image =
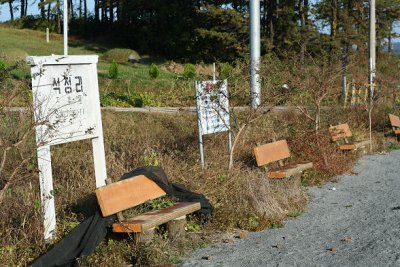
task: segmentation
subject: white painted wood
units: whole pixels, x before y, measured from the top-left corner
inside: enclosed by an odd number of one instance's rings
[[[49,39],[49,28],[46,28],[46,41],[48,44],[50,40]]]
[[[54,198],[53,188],[52,171],[51,160],[50,145],[38,147],[37,152],[37,157],[39,170],[40,190],[41,200],[42,206],[42,210],[44,217],[44,239],[48,240],[52,238],[55,231],[56,225],[56,218]]]
[[[70,57],[52,55],[43,57],[28,57],[27,62],[31,65],[33,104],[34,115],[36,126],[36,141],[38,149],[38,159],[40,175],[40,182],[44,217],[45,239],[51,239],[55,230],[56,218],[54,206],[53,185],[51,166],[50,146],[92,138],[94,164],[97,187],[105,185],[106,173],[106,166],[98,84],[97,67],[98,56],[68,56]]]
[[[97,103],[98,111],[94,113],[97,129],[97,138],[92,139],[93,154],[95,173],[96,187],[100,187],[106,185],[105,181],[106,181],[107,177],[106,164],[105,155],[103,131],[102,124],[100,106],[100,102]],[[97,74],[92,76],[92,83],[98,85],[97,68],[95,64],[92,64],[92,72]],[[99,94],[99,90],[95,90],[93,93],[93,98],[99,100],[100,98]]]

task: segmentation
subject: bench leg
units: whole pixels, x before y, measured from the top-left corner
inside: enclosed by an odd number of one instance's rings
[[[140,233],[135,233],[134,238],[135,243],[137,244],[141,243],[143,244],[147,244],[151,243],[155,234],[155,228],[151,228],[153,229],[150,229]]]
[[[166,226],[169,238],[173,239],[177,239],[183,236],[184,236],[185,232],[186,218],[186,216],[183,216],[176,219],[170,221],[166,223]]]

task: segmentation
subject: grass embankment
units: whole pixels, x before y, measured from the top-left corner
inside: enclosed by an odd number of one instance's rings
[[[330,141],[327,130],[330,124],[348,122],[356,139],[368,139],[368,116],[363,104],[355,107],[342,108],[337,98],[340,93],[340,79],[331,84],[323,83],[330,77],[316,68],[303,67],[304,77],[290,72],[291,64],[268,57],[264,63],[269,64],[261,74],[263,81],[263,103],[270,104],[313,105],[313,93],[316,97],[321,90],[332,90],[323,104],[331,107],[320,112],[319,134],[315,133],[315,122],[301,112],[265,113],[248,125],[238,140],[235,151],[233,168],[229,171],[226,134],[207,135],[204,139],[207,167],[202,171],[199,162],[196,116],[188,114],[171,115],[149,114],[127,114],[103,112],[103,118],[108,176],[115,180],[125,172],[144,165],[159,164],[164,168],[171,181],[183,184],[193,191],[202,193],[211,200],[215,210],[211,221],[202,226],[194,219],[189,224],[187,237],[177,241],[168,240],[165,233],[157,237],[151,245],[146,247],[134,246],[130,238],[110,234],[93,255],[83,261],[83,265],[120,266],[125,264],[156,265],[179,263],[186,253],[207,243],[215,233],[236,229],[255,230],[281,226],[285,218],[298,216],[306,208],[307,198],[306,189],[308,185],[317,185],[331,180],[334,176],[350,170],[353,163],[357,157],[357,153],[340,153]],[[32,119],[32,113],[7,113],[0,108],[0,196],[2,208],[0,212],[0,261],[8,266],[29,264],[35,258],[49,249],[42,239],[42,221]],[[94,174],[90,140],[52,147],[53,172],[58,223],[57,239],[65,235],[96,208]],[[100,87],[103,97],[109,93],[115,93],[119,96],[142,94],[154,95],[153,101],[173,106],[193,104],[193,81],[181,79],[178,75],[161,69],[161,77],[154,80],[147,76],[148,64],[120,63],[120,78],[116,80],[107,78],[109,59],[106,49],[76,41],[71,48],[71,54],[86,54],[99,53],[102,57],[99,65]],[[0,37],[8,41],[0,43],[2,56],[13,69],[7,69],[0,78],[0,107],[13,103],[28,106],[31,101],[29,71],[24,64],[15,65],[27,55],[22,52],[13,57],[13,48],[34,55],[62,52],[61,37],[54,36],[50,45],[44,43],[44,34],[27,30],[15,30],[0,27]],[[252,146],[286,138],[293,154],[290,161],[313,161],[315,168],[305,173],[300,187],[291,180],[275,182],[265,179],[265,170],[256,167],[251,151]],[[373,110],[373,138],[375,151],[395,147],[383,136],[391,131],[387,124],[387,112],[398,113],[396,91],[382,90],[380,99]],[[247,64],[238,62],[228,79],[233,105],[248,104]],[[248,121],[245,113],[232,115],[232,128],[235,136],[242,125]],[[281,85],[289,80],[293,91],[280,93]],[[12,44],[23,38],[30,40],[18,45]],[[3,54],[3,48],[11,51]],[[19,76],[17,70],[25,74]]]
[[[127,49],[114,49],[97,44],[89,43],[71,37],[69,45],[69,55],[88,55],[95,54],[99,55],[98,72],[102,106],[109,106],[181,106],[194,105],[193,80],[183,77],[181,65],[177,64],[179,68],[174,71],[167,71],[176,65],[175,63],[165,62],[158,58],[154,58],[144,55],[138,55],[135,51]],[[25,62],[26,56],[41,56],[54,54],[63,55],[63,42],[62,35],[50,34],[50,43],[45,42],[45,33],[33,30],[8,28],[0,25],[0,60],[5,61],[8,65],[13,67],[12,74],[15,81],[11,87],[20,87],[19,81],[31,79],[29,66]],[[114,79],[109,79],[109,68],[114,59],[118,64],[118,77]],[[149,70],[151,63],[158,63],[159,75],[156,79],[149,76]],[[24,99],[15,99],[12,105],[23,105]],[[136,63],[128,62],[129,56],[133,57]],[[205,75],[201,78],[210,78],[210,76]]]

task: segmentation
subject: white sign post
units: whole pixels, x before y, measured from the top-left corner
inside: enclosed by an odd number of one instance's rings
[[[57,56],[53,55],[41,57],[28,57],[27,62],[31,65],[33,106],[36,129],[36,138],[42,208],[44,215],[44,239],[51,239],[55,230],[56,222],[53,187],[50,146],[54,145],[92,138],[93,153],[96,182],[96,188],[105,185],[105,179],[107,178],[102,126],[100,108],[97,69],[98,56]]]
[[[230,125],[229,104],[227,84],[227,80],[219,81],[214,80],[212,81],[195,81],[196,94],[197,112],[198,118],[199,138],[200,154],[201,164],[204,168],[204,156],[203,135],[228,131],[228,144],[229,152],[231,149],[231,136]]]

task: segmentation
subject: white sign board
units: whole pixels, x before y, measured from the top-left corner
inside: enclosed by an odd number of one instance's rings
[[[204,149],[202,135],[228,131],[228,140],[229,152],[231,149],[230,114],[229,113],[229,104],[227,80],[219,81],[196,81],[195,84],[198,121],[199,135],[200,155],[202,167],[204,164]]]
[[[229,105],[227,85],[227,80],[221,81],[196,81],[195,85],[196,89],[197,110],[199,123],[199,130],[202,135],[220,132],[229,131],[230,127],[229,112]]]
[[[55,229],[55,213],[51,164],[50,146],[86,139],[92,139],[96,181],[96,187],[105,185],[106,173],[103,137],[100,108],[97,72],[98,56],[54,56],[28,57],[27,61],[31,66],[33,106],[36,128],[36,137],[41,195],[45,227],[45,239],[51,238]]]

